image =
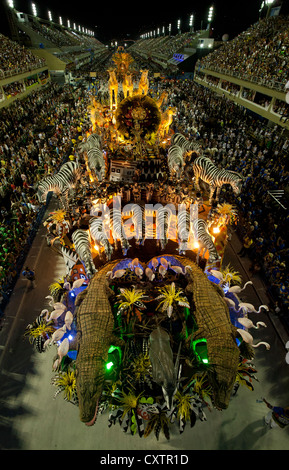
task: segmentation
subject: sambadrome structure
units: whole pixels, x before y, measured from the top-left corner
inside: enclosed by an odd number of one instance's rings
[[[214,212],[211,206],[215,188],[219,189],[229,182],[236,193],[241,190],[242,176],[216,169],[200,144],[172,131],[171,124],[177,110],[167,107],[167,96],[156,97],[150,89],[148,71],[131,70],[132,58],[121,50],[113,56],[116,67],[108,72],[107,82],[91,101],[88,111],[91,121],[91,131],[75,149],[79,162],[65,163],[55,175],[40,182],[38,192],[40,201],[44,203],[48,191],[53,191],[59,200],[59,209],[50,215],[47,240],[64,258],[67,268],[62,280],[55,280],[41,314],[33,324],[27,326],[26,334],[39,352],[45,352],[48,347],[56,347],[53,380],[57,392],[79,408],[80,420],[88,426],[93,425],[99,413],[107,413],[109,425],[120,424],[123,429],[141,437],[154,432],[157,438],[162,431],[169,440],[171,426],[177,426],[182,433],[186,425],[193,426],[197,419],[205,421],[207,406],[225,411],[233,394],[241,383],[253,389],[252,380],[256,371],[246,360],[253,358],[253,348],[261,344],[270,349],[267,343],[254,344],[248,330],[248,310],[241,304],[233,286],[241,282],[240,278],[222,264],[228,225],[237,222],[237,213],[231,204],[217,202]],[[188,177],[186,170],[188,161],[192,162],[195,174]],[[199,178],[209,184],[207,192],[199,186]],[[89,210],[84,217],[79,215],[84,204]],[[175,190],[182,181],[182,195]]]

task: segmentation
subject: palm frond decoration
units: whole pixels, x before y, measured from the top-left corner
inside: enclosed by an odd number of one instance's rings
[[[201,399],[206,400],[211,399],[212,395],[212,389],[211,385],[209,385],[207,372],[202,372],[204,373],[197,373],[193,375],[192,380],[192,388],[193,392],[197,394]]]
[[[47,322],[45,318],[40,318],[38,317],[35,322],[27,326],[23,336],[28,338],[29,341],[36,349],[40,353],[44,351],[44,343],[51,337],[55,330],[54,322],[52,321]]]
[[[250,364],[246,359],[239,363],[236,379],[236,383],[241,385],[245,385],[246,386],[252,391],[254,390],[252,379],[258,381],[258,380],[255,374],[258,371],[252,366],[254,365]]]
[[[158,407],[158,412],[156,413],[152,413],[144,432],[144,437],[148,437],[151,433],[153,430],[157,440],[159,440],[159,436],[161,431],[163,432],[167,440],[171,439],[170,438],[169,422],[168,411],[165,404],[161,406],[159,404]]]
[[[222,204],[218,204],[217,207],[217,211],[220,217],[218,221],[222,223],[220,224],[224,224],[228,223],[232,224],[236,223],[238,219],[238,215],[237,210],[234,206],[228,203],[224,203]]]
[[[128,390],[128,392],[122,391],[120,396],[118,399],[120,402],[120,406],[123,410],[122,419],[129,413],[133,410],[136,410],[139,400],[141,397],[143,392],[136,396],[133,390]]]
[[[221,267],[220,271],[223,276],[223,279],[228,279],[228,283],[230,286],[232,282],[233,285],[240,285],[242,281],[242,279],[238,271],[235,271],[229,263],[225,268]]]
[[[175,304],[185,307],[190,308],[190,303],[189,305],[187,298],[183,295],[183,290],[176,287],[174,281],[170,285],[158,288],[160,295],[155,299],[158,300],[162,299],[159,304],[156,310],[161,309],[162,313],[166,311],[169,318],[172,315]]]
[[[134,313],[141,322],[141,313],[139,309],[145,309],[146,307],[142,301],[146,296],[142,290],[133,288],[131,289],[125,288],[121,288],[120,290],[121,294],[116,297],[120,300],[118,311],[118,313],[127,312],[127,321],[129,321],[130,315],[133,317]]]
[[[48,288],[50,293],[53,298],[57,298],[62,291],[64,292],[65,291],[64,286],[64,281],[65,283],[64,277],[63,277],[59,279],[51,284],[50,284]]]
[[[60,209],[52,212],[51,211],[49,218],[56,223],[56,224],[61,222],[65,220],[67,216],[66,210]]]
[[[148,353],[144,354],[141,354],[134,358],[131,364],[130,363],[131,368],[131,372],[136,382],[139,382],[146,381],[147,376],[151,376],[151,364],[150,360],[149,355]]]
[[[64,393],[64,399],[75,404],[77,403],[76,384],[76,379],[74,370],[66,370],[68,371],[58,373],[55,377],[52,378],[51,383],[58,388],[55,393],[54,398],[60,393]]]

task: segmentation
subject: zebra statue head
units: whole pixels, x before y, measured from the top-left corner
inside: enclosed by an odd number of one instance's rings
[[[188,250],[188,241],[186,240],[180,240],[179,238],[178,242],[179,246],[178,246],[177,250],[179,253],[179,255],[185,255],[187,250]]]
[[[228,183],[232,185],[231,186],[235,195],[239,195],[241,191],[242,186],[244,181],[244,177],[238,173],[234,171],[228,170],[225,171],[230,174],[230,177]]]

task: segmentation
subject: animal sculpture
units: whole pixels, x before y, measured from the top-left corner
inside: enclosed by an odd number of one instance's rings
[[[199,156],[194,160],[193,164],[193,168],[195,180],[195,186],[198,191],[200,191],[199,183],[199,179],[202,179],[204,182],[209,184],[210,192],[209,200],[211,204],[211,202],[215,191],[217,188],[216,199],[218,199],[221,188],[224,184],[230,184],[236,196],[241,192],[241,186],[243,182],[243,177],[239,174],[233,171],[218,168],[214,164],[209,158],[203,156]]]
[[[80,260],[83,264],[88,277],[89,278],[93,277],[96,271],[92,256],[90,239],[88,230],[77,229],[72,235],[72,241],[74,244],[75,250],[78,255]]]
[[[93,425],[96,421],[98,409],[98,403],[102,393],[105,376],[105,364],[108,358],[108,353],[110,345],[123,346],[124,342],[113,334],[114,324],[114,319],[109,299],[112,293],[108,283],[107,274],[119,261],[115,261],[109,263],[95,274],[86,290],[82,293],[78,303],[78,295],[75,304],[78,308],[76,313],[77,335],[76,381],[76,388],[79,405],[80,420],[88,426]]]

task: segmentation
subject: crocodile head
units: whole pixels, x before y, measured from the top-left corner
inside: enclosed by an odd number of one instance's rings
[[[212,345],[208,341],[208,353],[212,367],[208,373],[209,380],[212,387],[213,397],[213,403],[216,408],[220,410],[228,408],[234,384],[235,383],[237,374],[240,354],[234,338],[230,334],[227,338],[223,338],[220,343],[220,338],[216,338]]]
[[[80,420],[88,426],[92,426],[95,422],[97,418],[99,400],[101,396],[105,372],[104,368],[106,363],[101,359],[97,359],[93,362],[93,366],[90,361],[89,364],[81,364],[82,372],[80,375],[78,369],[76,369],[76,386],[79,405]]]

